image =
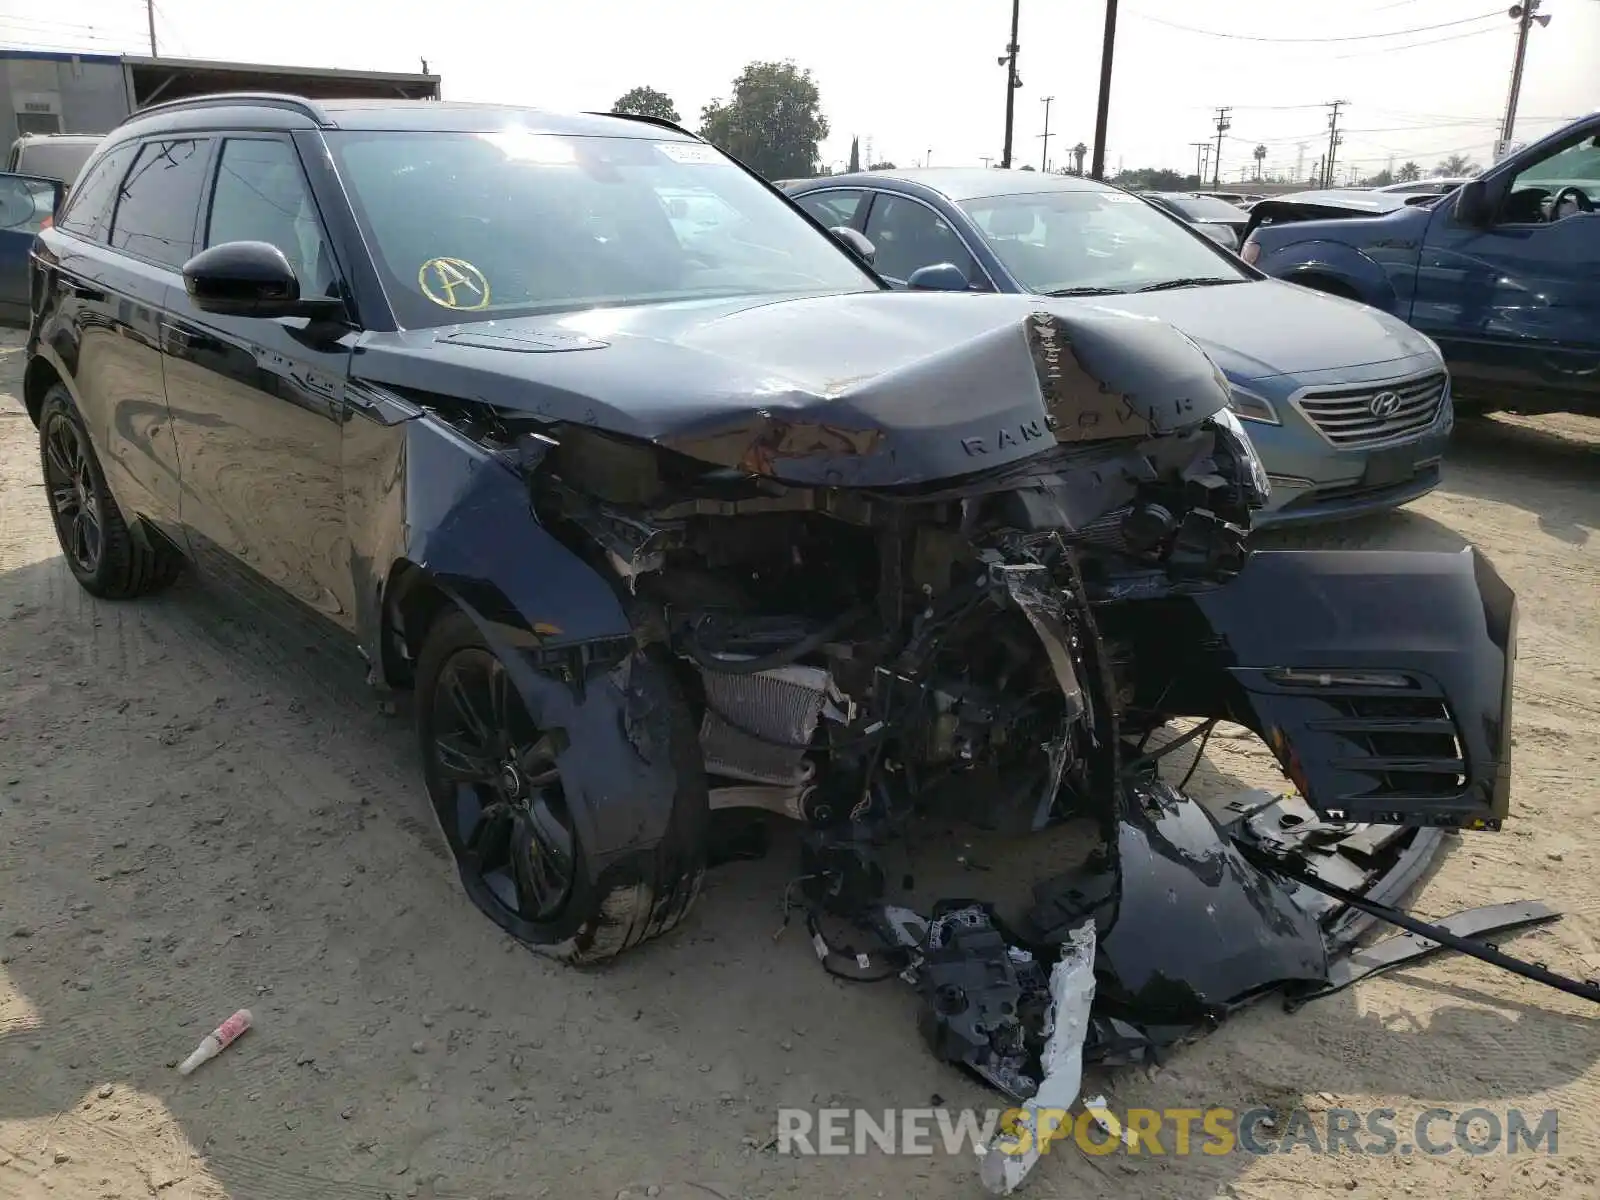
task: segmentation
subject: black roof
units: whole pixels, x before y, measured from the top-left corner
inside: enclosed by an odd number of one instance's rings
[[[221,127],[281,130],[304,129],[491,133],[513,126],[534,133],[621,137],[647,137],[657,140],[696,140],[693,135],[671,124],[653,119],[609,114],[558,114],[525,107],[420,100],[356,99],[315,100],[284,94],[256,93],[231,93],[195,97],[140,110],[126,119],[116,130],[114,137]]]

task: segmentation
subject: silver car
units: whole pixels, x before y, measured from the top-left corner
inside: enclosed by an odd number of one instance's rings
[[[803,209],[859,248],[868,242],[877,271],[896,286],[1097,297],[1093,302],[1170,321],[1201,344],[1232,383],[1235,413],[1246,425],[1270,474],[1273,495],[1257,526],[1357,516],[1402,505],[1431,491],[1440,481],[1442,455],[1454,422],[1447,371],[1437,345],[1402,321],[1364,305],[1268,278],[1185,223],[1134,194],[1089,179],[1016,171],[936,169],[861,173],[790,183],[785,190]]]

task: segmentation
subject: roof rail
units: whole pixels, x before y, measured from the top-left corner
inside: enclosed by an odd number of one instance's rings
[[[664,118],[642,114],[618,112],[600,112],[592,111],[585,114],[634,121],[653,125],[675,131],[697,141],[705,140],[698,135],[684,128],[679,124]]]
[[[242,106],[280,108],[300,112],[322,127],[332,126],[334,122],[327,112],[315,102],[304,97],[280,93],[229,92],[209,94],[185,98],[153,105],[136,110],[122,121],[119,126],[152,114],[180,111],[187,108],[222,106]]]

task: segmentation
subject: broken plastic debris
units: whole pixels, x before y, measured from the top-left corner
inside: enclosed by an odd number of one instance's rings
[[[239,1009],[203,1039],[199,1045],[178,1067],[180,1074],[188,1075],[201,1065],[213,1058],[251,1027],[253,1018],[249,1009]]]
[[[1082,1074],[1082,1047],[1087,1034],[1094,991],[1095,927],[1090,921],[1072,931],[1050,976],[1051,1010],[1045,1019],[1048,1031],[1041,1059],[1043,1079],[1035,1095],[1023,1103],[1024,1115],[1016,1131],[1002,1134],[990,1145],[978,1148],[980,1181],[991,1195],[1009,1195],[1020,1187],[1054,1138],[1072,1129],[1066,1115],[1078,1097]]]

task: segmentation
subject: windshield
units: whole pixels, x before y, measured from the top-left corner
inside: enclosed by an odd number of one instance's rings
[[[1134,196],[1111,190],[1077,190],[1044,193],[983,197],[960,203],[1004,266],[1028,289],[1040,293],[1085,289],[1124,292],[1182,279],[1231,283],[1251,278],[1230,260],[1226,252],[1173,217]]]
[[[1168,206],[1191,220],[1207,220],[1242,223],[1248,215],[1235,205],[1216,198],[1199,196],[1160,194],[1157,198]]]
[[[879,286],[835,243],[712,147],[698,142],[536,134],[516,130],[499,133],[334,132],[326,136],[401,325],[415,327],[600,306],[740,295],[785,295],[877,290]]]

